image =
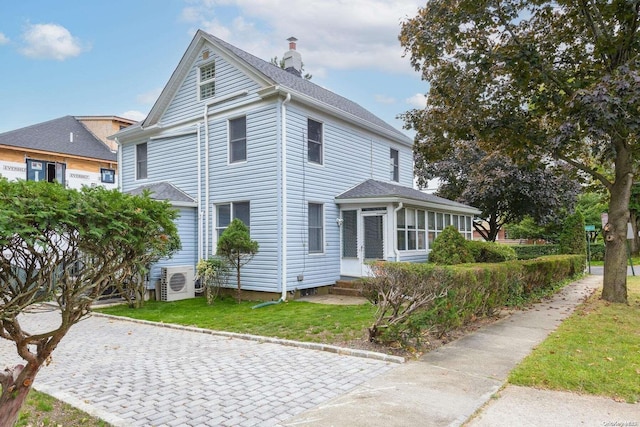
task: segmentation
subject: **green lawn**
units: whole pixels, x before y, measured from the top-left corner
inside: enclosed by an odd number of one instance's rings
[[[355,305],[330,305],[293,301],[252,309],[256,302],[243,302],[239,305],[234,298],[217,299],[213,305],[207,305],[205,298],[199,298],[170,302],[147,301],[142,309],[131,309],[123,305],[96,310],[97,312],[152,321],[178,324],[216,330],[244,333],[302,341],[329,343],[339,343],[362,339],[366,336],[366,329],[372,325],[375,308],[371,304]]]
[[[599,299],[600,291],[596,293],[539,346],[510,374],[509,380],[512,384],[578,392],[606,396],[632,403],[640,401],[640,277],[628,277],[629,305],[607,303]]]
[[[42,427],[106,427],[110,424],[91,416],[80,410],[72,406],[58,400],[44,393],[31,389],[22,408],[17,422],[15,427],[31,427],[35,426]]]

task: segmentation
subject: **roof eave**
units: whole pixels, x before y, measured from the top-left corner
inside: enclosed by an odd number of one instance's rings
[[[342,198],[336,198],[335,203],[339,205],[348,204],[375,204],[398,203],[404,203],[402,204],[446,211],[453,211],[473,215],[480,215],[482,211],[470,206],[457,206],[428,201],[419,200],[405,197],[395,196],[380,196],[376,197],[364,197]]]

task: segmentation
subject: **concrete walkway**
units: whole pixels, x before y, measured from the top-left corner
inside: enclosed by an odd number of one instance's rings
[[[586,425],[603,426],[605,422],[624,421],[640,422],[640,406],[617,403],[609,399],[596,399],[602,406],[587,402],[593,416],[583,425],[573,412],[581,412],[581,405],[569,410],[576,400],[556,401],[556,411],[551,411],[549,405],[541,405],[540,400],[526,398],[528,388],[523,393],[520,411],[509,411],[512,403],[504,397],[512,394],[508,387],[502,397],[496,400],[495,396],[505,383],[508,374],[535,346],[541,342],[595,289],[601,287],[601,277],[589,276],[570,285],[547,302],[541,303],[526,311],[518,311],[503,319],[423,356],[419,361],[407,363],[369,381],[346,394],[285,421],[284,426],[363,426],[371,427],[412,426],[457,426],[465,423],[488,402],[487,415],[472,421],[470,425],[495,426]],[[569,393],[551,394],[552,399],[564,399]],[[618,416],[612,416],[613,410]]]
[[[470,425],[603,425],[607,422],[640,422],[640,407],[597,398],[584,401],[572,394],[508,387],[501,391],[509,371],[566,318],[582,300],[601,284],[601,277],[590,276],[567,287],[550,301],[511,315],[476,332],[427,354],[420,359],[402,364],[360,356],[376,356],[365,352],[346,354],[292,346],[255,338],[247,340],[234,335],[220,336],[184,328],[171,328],[94,316],[74,326],[53,355],[53,364],[42,369],[35,382],[36,388],[68,402],[117,426],[447,426],[464,424],[475,414]],[[0,340],[0,360],[4,366],[20,362],[12,343]],[[50,326],[57,320],[57,313],[43,313],[25,318],[35,328]],[[581,424],[575,413],[586,414],[588,422]]]

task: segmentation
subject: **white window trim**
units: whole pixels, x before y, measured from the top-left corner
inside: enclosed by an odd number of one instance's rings
[[[390,147],[390,182],[400,182],[400,152],[399,150],[392,147]],[[395,152],[397,156],[397,163],[392,163],[393,158],[392,160],[391,153]],[[395,179],[395,172],[397,168],[397,179]]]
[[[308,256],[322,256],[326,254],[326,204],[322,202],[314,201],[307,201],[306,217],[307,227],[307,246],[306,251]],[[322,222],[321,220],[322,228],[322,251],[318,252],[310,252],[309,231],[309,205],[311,204],[320,205],[322,208]]]
[[[311,117],[307,117],[307,127],[306,132],[307,134],[305,139],[306,147],[306,160],[308,164],[314,165],[322,168],[325,164],[325,153],[324,155],[325,147],[325,123],[322,121]],[[309,160],[308,151],[309,137],[308,132],[309,134],[308,120],[311,120],[321,125],[320,159],[320,163]]]
[[[248,159],[248,148],[247,115],[239,115],[241,116],[231,117],[227,120],[227,165],[238,165],[242,164],[247,163]],[[234,120],[242,118],[243,116],[245,119],[245,159],[240,161],[236,161],[232,162],[231,159],[231,129],[230,122]]]
[[[214,88],[214,95],[211,97],[202,99],[201,94],[201,90],[202,86],[213,82],[215,86],[217,69],[215,62],[215,56],[212,59],[204,63],[200,64],[197,68],[197,97],[198,101],[209,100],[215,98],[215,94],[216,90]],[[201,79],[201,69],[212,64],[214,65],[214,77],[203,81]]]

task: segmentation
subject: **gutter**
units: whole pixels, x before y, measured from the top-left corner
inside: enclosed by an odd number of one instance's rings
[[[203,259],[202,236],[202,224],[203,216],[201,207],[202,197],[202,180],[201,178],[202,170],[201,161],[202,163],[201,142],[201,123],[199,122],[196,124],[197,146],[197,215],[198,222],[197,229],[197,240],[198,238],[197,247],[197,252],[198,260]]]
[[[204,214],[205,218],[205,225],[204,250],[203,252],[204,258],[208,258],[209,250],[209,206],[210,196],[209,189],[210,191],[209,152],[209,133],[208,116],[209,104],[205,104],[203,114],[205,137],[204,143],[205,145],[205,210]]]
[[[282,173],[282,235],[283,239],[282,244],[282,253],[283,257],[282,264],[282,291],[281,300],[286,302],[287,292],[287,279],[288,275],[287,266],[287,258],[288,254],[287,249],[287,169],[287,143],[286,120],[286,104],[290,102],[291,98],[291,94],[287,92],[285,99],[281,102],[281,139],[282,147],[281,151]]]
[[[115,140],[115,141],[118,146],[117,156],[118,168],[118,190],[122,192],[123,189],[122,184],[122,167],[123,163],[122,152],[122,147],[117,137],[113,139]]]

